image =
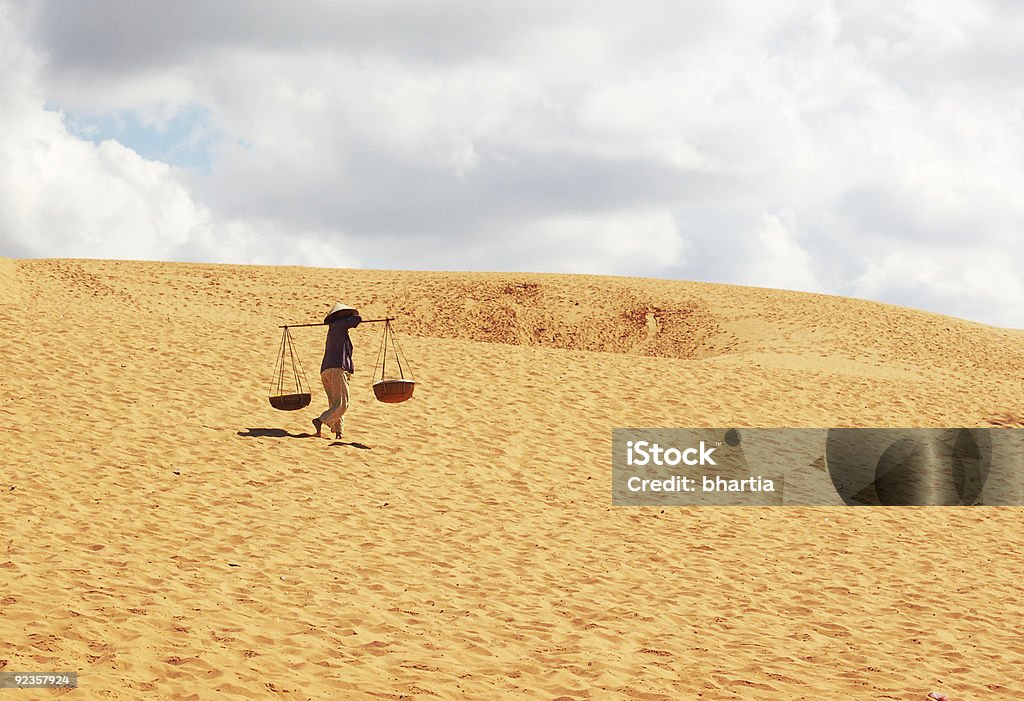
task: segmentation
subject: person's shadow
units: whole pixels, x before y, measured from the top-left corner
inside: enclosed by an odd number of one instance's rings
[[[316,438],[313,434],[307,432],[301,433],[291,433],[283,429],[277,428],[249,428],[245,431],[240,431],[236,434],[241,437],[258,438],[284,438],[305,439]],[[335,440],[330,443],[330,446],[349,446],[360,449],[368,450],[373,449],[369,446],[356,442],[346,442]]]
[[[242,437],[265,438],[307,438],[314,437],[309,433],[304,433],[294,434],[279,428],[249,428],[245,431],[240,431],[236,434]]]

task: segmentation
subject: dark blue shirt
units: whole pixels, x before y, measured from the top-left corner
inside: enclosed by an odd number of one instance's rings
[[[321,372],[330,368],[341,368],[350,373],[354,373],[353,355],[353,346],[347,330],[359,325],[361,318],[357,314],[330,322],[327,335],[324,356],[321,367]]]

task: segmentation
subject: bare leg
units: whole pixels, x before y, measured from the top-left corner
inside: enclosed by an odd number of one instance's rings
[[[315,437],[322,437],[321,431],[322,423],[319,418],[313,418],[312,422],[316,430]]]

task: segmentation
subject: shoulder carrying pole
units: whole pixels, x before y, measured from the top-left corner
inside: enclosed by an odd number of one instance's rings
[[[280,328],[312,327],[317,326],[328,325],[322,322],[316,323],[294,324],[278,326]],[[387,322],[396,319],[393,317],[385,317],[387,318],[363,320],[362,319],[361,324],[370,323]]]

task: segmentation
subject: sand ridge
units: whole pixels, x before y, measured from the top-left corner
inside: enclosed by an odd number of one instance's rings
[[[12,259],[0,257],[0,307],[15,307],[21,302],[20,284],[18,279],[17,266],[17,262]]]
[[[610,504],[610,430],[617,426],[1019,425],[1022,414],[1022,334],[911,310],[834,297],[684,282],[578,276],[335,270],[106,261],[0,260],[0,292],[17,285],[19,303],[0,312],[5,371],[0,381],[0,435],[7,458],[0,479],[0,632],[2,669],[75,669],[82,674],[75,698],[528,698],[721,699],[920,698],[936,687],[959,699],[1011,699],[1024,682],[1024,647],[1014,632],[1023,612],[1020,509],[614,509]],[[322,394],[308,412],[275,413],[266,402],[281,323],[315,321],[336,298],[358,306],[365,316],[398,314],[397,330],[420,384],[414,401],[390,407],[373,401],[369,383],[380,327],[354,329],[357,371],[344,441],[303,439]],[[323,330],[296,329],[295,336],[308,377],[315,383]]]

